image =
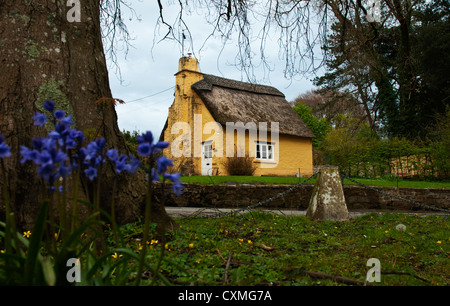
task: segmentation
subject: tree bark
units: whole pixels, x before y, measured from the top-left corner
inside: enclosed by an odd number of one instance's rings
[[[0,6],[0,131],[12,149],[12,157],[5,159],[11,203],[19,223],[24,228],[30,227],[41,202],[45,198],[43,182],[37,178],[34,166],[28,163],[21,164],[20,145],[31,147],[32,137],[45,136],[48,132],[45,128],[34,126],[32,116],[42,108],[42,103],[48,99],[54,99],[57,108],[72,114],[77,129],[106,138],[106,149],[115,148],[124,153],[129,152],[117,124],[117,116],[113,104],[109,103],[96,105],[95,101],[103,97],[111,97],[107,68],[102,41],[100,22],[100,8],[98,0],[81,0],[81,22],[68,22],[67,13],[71,8],[65,0],[48,1],[44,0],[26,1],[2,0]],[[145,179],[142,173],[136,176],[119,178],[117,184],[116,211],[119,223],[134,221],[141,211],[145,196]],[[112,165],[105,164],[99,176],[101,180],[101,205],[107,209],[111,201],[114,172]],[[157,206],[152,209],[154,222],[158,222],[161,227],[170,221],[163,207]],[[88,198],[85,191],[84,197]],[[0,209],[4,208],[4,202]]]

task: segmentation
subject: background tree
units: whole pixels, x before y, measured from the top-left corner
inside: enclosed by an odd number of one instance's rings
[[[316,137],[313,140],[313,145],[316,149],[324,139],[331,128],[329,120],[326,118],[319,118],[312,113],[312,109],[301,101],[299,101],[293,106],[293,110],[299,115],[308,127],[309,127]]]
[[[438,0],[430,2],[417,13],[417,18],[420,23],[415,32],[415,38],[413,51],[418,63],[418,98],[422,103],[421,112],[424,120],[436,122],[436,113],[440,117],[446,113],[446,108],[450,103],[450,77],[448,71],[450,71],[450,63],[448,59],[450,56],[450,3],[447,1]]]
[[[289,103],[293,106],[300,102],[311,108],[311,113],[318,118],[325,118],[332,121],[334,117],[339,114],[348,114],[356,118],[360,118],[361,120],[365,120],[366,114],[358,101],[350,94],[345,92],[335,91],[324,89],[318,90],[311,90],[301,94]]]
[[[316,72],[325,65],[329,71],[318,84],[350,94],[360,103],[366,114],[366,118],[374,131],[378,124],[387,135],[412,137],[421,136],[436,115],[445,111],[446,100],[424,99],[425,70],[428,78],[432,69],[424,67],[418,56],[425,48],[419,48],[425,32],[436,30],[430,37],[440,36],[435,40],[443,43],[428,49],[429,55],[439,53],[433,58],[445,58],[448,52],[448,2],[440,0],[431,2],[425,0],[380,0],[380,10],[373,21],[371,6],[374,3],[367,0],[280,1],[268,0],[263,2],[241,1],[241,0],[177,1],[180,12],[175,23],[184,24],[183,13],[201,6],[207,10],[207,20],[214,28],[211,35],[218,35],[224,39],[224,45],[233,38],[239,47],[236,56],[236,65],[242,69],[250,80],[254,80],[253,69],[256,65],[264,65],[270,70],[270,60],[266,58],[265,46],[272,43],[275,36],[279,45],[279,54],[285,61],[284,73],[287,77],[303,76]],[[168,27],[166,36],[176,39],[181,36],[176,31],[178,27],[172,26],[163,18],[163,8],[170,5],[160,1],[161,23]]]
[[[436,115],[444,112],[448,94],[445,89],[429,88],[438,85],[446,89],[449,79],[438,69],[446,69],[449,63],[440,62],[450,50],[448,43],[448,2],[436,1],[428,3],[421,1],[384,1],[385,6],[381,13],[381,23],[369,23],[358,12],[358,6],[353,7],[349,14],[351,18],[339,15],[332,27],[332,32],[329,37],[328,44],[325,48],[330,56],[326,63],[328,71],[324,76],[316,79],[316,84],[327,89],[346,90],[359,100],[374,122],[379,124],[388,136],[424,137],[427,131],[426,127],[434,124]],[[439,72],[440,80],[436,79]]]

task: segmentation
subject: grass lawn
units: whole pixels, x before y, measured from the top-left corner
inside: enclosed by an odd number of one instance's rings
[[[230,183],[230,182],[239,184],[248,183],[279,184],[296,184],[306,179],[307,178],[289,177],[251,176],[214,176],[210,177],[206,176],[185,176],[180,179],[185,183],[208,184],[219,184]],[[450,188],[450,182],[426,181],[414,181],[399,179],[398,183],[398,187],[409,188]],[[397,180],[374,179],[358,178],[356,180],[366,185],[382,187],[397,187]],[[345,179],[343,184],[354,185],[356,184],[346,179]],[[307,183],[314,183],[316,179],[312,179]]]
[[[303,217],[289,217],[254,211],[243,215],[211,219],[176,219],[179,227],[167,234],[165,242],[154,234],[149,245],[148,258],[149,262],[157,262],[162,252],[163,259],[159,271],[174,285],[345,285],[349,281],[364,282],[371,266],[367,266],[367,261],[371,258],[379,259],[381,267],[381,282],[372,284],[385,286],[424,285],[448,285],[450,281],[450,229],[448,216],[430,216],[424,217],[399,214],[384,214],[374,213],[345,222],[315,222]],[[128,246],[137,252],[143,247],[140,243],[141,223],[122,226]],[[404,232],[395,228],[400,224],[407,226]]]

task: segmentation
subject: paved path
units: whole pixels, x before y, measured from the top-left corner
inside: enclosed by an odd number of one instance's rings
[[[229,212],[235,209],[215,208],[209,208],[187,207],[166,207],[166,210],[169,215],[173,217],[188,217],[210,215],[214,215],[220,212]],[[349,211],[350,218],[354,218],[362,216],[366,214],[373,213],[402,213],[412,215],[424,216],[429,215],[449,215],[444,213],[421,211],[414,212],[408,211],[384,210],[360,210],[358,211]],[[269,212],[274,213],[279,215],[292,216],[302,216],[306,215],[306,210],[296,210],[274,209],[273,210],[267,209],[259,209],[259,211]]]

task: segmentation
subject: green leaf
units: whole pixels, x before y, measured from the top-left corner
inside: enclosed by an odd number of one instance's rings
[[[49,205],[49,201],[44,201],[39,210],[38,214],[32,233],[25,263],[24,277],[24,281],[26,285],[32,285],[33,281],[33,276],[35,271],[36,263],[39,253],[41,242],[43,238],[48,210]]]
[[[50,259],[46,258],[42,258],[40,261],[42,267],[42,271],[46,282],[49,286],[54,286],[56,283],[56,274],[54,270],[53,265]]]

